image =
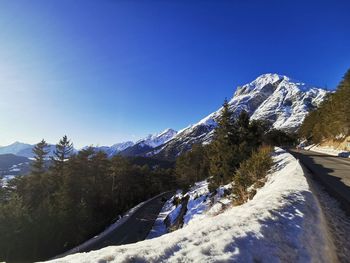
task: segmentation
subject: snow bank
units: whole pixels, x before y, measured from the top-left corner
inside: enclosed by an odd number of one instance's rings
[[[151,230],[146,239],[150,239],[158,237],[167,233],[167,229],[165,224],[164,222],[167,216],[176,209],[176,206],[172,204],[175,196],[174,196],[168,200],[164,205],[155,222],[154,225]]]
[[[264,187],[259,190],[252,200],[240,206],[227,208],[223,213],[216,216],[209,216],[201,218],[179,230],[156,238],[122,246],[109,247],[96,251],[71,255],[64,258],[55,260],[54,262],[185,262],[215,262],[219,261],[254,262],[332,262],[331,253],[327,242],[326,233],[323,223],[321,211],[315,198],[310,189],[302,169],[297,160],[281,149],[277,149],[274,158],[275,163],[274,172],[270,175]]]

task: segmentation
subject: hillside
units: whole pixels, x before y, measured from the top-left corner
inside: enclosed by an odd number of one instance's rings
[[[229,205],[224,209],[220,203],[224,203],[223,198],[212,201],[208,198],[208,191],[203,184],[197,185],[188,192],[190,196],[185,217],[185,225],[182,229],[148,240],[129,245],[108,247],[87,253],[79,253],[52,261],[54,262],[181,262],[185,260],[191,262],[200,260],[206,262],[228,261],[241,262],[307,262],[311,259],[315,262],[332,262],[336,259],[331,251],[332,245],[327,238],[326,227],[322,219],[321,210],[316,199],[311,191],[300,165],[291,155],[277,148],[274,158],[275,166],[264,187],[258,190],[253,199],[242,205],[234,207]],[[171,211],[176,211],[175,207],[170,207]]]
[[[322,144],[322,146],[329,147],[339,150],[350,150],[350,146],[348,137],[350,133],[350,70],[348,70],[334,93],[330,94],[318,108],[310,113],[305,119],[299,131],[300,136],[302,137],[310,143],[318,144]]]

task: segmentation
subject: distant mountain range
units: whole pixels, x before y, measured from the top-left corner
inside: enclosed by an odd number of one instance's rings
[[[291,79],[289,77],[276,74],[263,74],[253,81],[238,88],[229,102],[229,105],[235,116],[238,116],[242,110],[247,111],[252,119],[261,119],[270,121],[274,128],[292,132],[296,131],[299,128],[308,112],[318,106],[324,99],[327,93],[324,89],[313,87]],[[213,132],[222,109],[220,108],[198,122],[185,128],[178,132],[172,129],[168,129],[158,134],[150,135],[136,142],[129,141],[115,144],[110,146],[93,147],[97,150],[105,151],[109,157],[118,154],[125,156],[153,156],[165,159],[173,159],[181,153],[190,149],[194,143],[207,143],[212,139]],[[17,142],[7,146],[0,147],[0,154],[13,154],[26,157],[33,157],[32,151],[33,145]],[[55,148],[54,145],[50,145],[50,156]]]
[[[178,132],[172,129],[166,129],[166,130],[158,134],[150,135],[143,139],[138,141],[132,146],[120,152],[121,155],[128,156],[135,156],[146,155],[155,148],[156,148],[166,143],[174,137],[177,133]]]
[[[158,134],[151,134],[144,138],[136,142],[129,141],[115,144],[111,146],[87,146],[82,148],[85,149],[91,147],[98,151],[102,151],[106,153],[110,157],[111,157],[117,154],[121,154],[125,156],[138,156],[148,152],[153,149],[167,142],[174,137],[178,133],[172,129],[167,129],[162,132]],[[28,144],[19,142],[15,142],[15,143],[5,146],[0,147],[0,154],[13,154],[17,156],[21,156],[29,158],[32,158],[34,155],[32,151],[35,145]],[[52,156],[55,149],[55,145],[49,144],[49,152],[48,156]],[[74,151],[78,151],[75,148]]]
[[[19,156],[28,157],[26,158],[31,158],[33,157],[33,153],[32,151],[35,145],[19,142],[14,142],[14,143],[7,146],[4,146],[0,147],[0,154],[13,154]],[[50,144],[49,147],[49,156],[52,156],[55,149],[55,145]]]

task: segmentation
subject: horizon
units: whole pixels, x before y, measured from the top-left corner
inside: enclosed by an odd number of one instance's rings
[[[261,75],[269,72],[287,76],[310,85],[334,90],[349,67],[350,23],[346,13],[350,6],[347,1],[312,1],[305,3],[298,1],[283,3],[276,1],[252,1],[248,3],[224,1],[220,2],[204,1],[145,2],[141,1],[123,2],[102,1],[98,2],[70,1],[50,2],[34,1],[30,4],[24,1],[0,3],[0,61],[0,88],[2,92],[0,123],[2,130],[0,137],[0,145],[5,146],[17,141],[34,144],[43,138],[54,145],[66,133],[77,148],[92,145],[107,146],[127,141],[136,141],[150,134],[159,133],[168,128],[179,130],[197,122],[220,107],[225,97],[231,98],[237,87],[249,83]]]
[[[89,146],[96,147],[110,147],[114,145],[119,144],[130,142],[136,143],[145,139],[150,136],[155,136],[159,135],[168,130],[173,130],[178,133],[180,133],[187,128],[199,122],[200,122],[207,117],[213,112],[207,114],[201,118],[195,123],[188,124],[188,125],[183,127],[180,129],[174,129],[170,127],[164,129],[160,131],[158,131],[154,133],[150,133],[144,136],[139,138],[116,142],[112,144],[108,145],[92,144],[83,145],[78,147],[75,146],[73,141],[72,140],[73,145],[76,150],[80,150],[84,148]],[[265,73],[258,76],[253,80],[247,83],[242,84],[237,86],[234,92],[241,86],[249,84],[259,78],[266,75],[277,75],[280,77],[286,77],[290,80],[294,82],[303,83],[312,88],[318,88],[323,89],[325,88],[314,86],[315,85],[310,85],[299,80],[294,79],[289,76],[283,74],[268,72],[270,73]],[[31,143],[19,140],[15,141],[5,145],[0,145],[0,147],[6,147],[17,143],[22,144],[29,144],[34,145],[37,143]],[[56,142],[52,142],[46,141],[49,145],[54,145],[58,143],[58,141],[60,139],[64,136],[62,135]],[[218,105],[217,111],[221,106],[223,105]],[[229,101],[234,97],[234,93],[233,95],[229,100]]]

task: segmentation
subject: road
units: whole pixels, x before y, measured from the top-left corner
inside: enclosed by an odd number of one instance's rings
[[[319,180],[326,188],[326,190],[339,200],[344,208],[349,215],[350,213],[350,159],[319,153],[311,151],[290,149],[290,153],[300,160],[302,164],[310,170],[313,175],[315,179]]]
[[[125,244],[134,243],[145,239],[152,228],[154,223],[166,200],[170,199],[174,194],[174,192],[167,192],[147,202],[135,211],[125,222],[115,229],[107,234],[99,238],[95,241],[85,243],[74,249],[60,255],[54,258],[60,258],[74,253],[81,252],[88,252],[88,251],[101,249],[101,248],[113,245],[121,245]]]

